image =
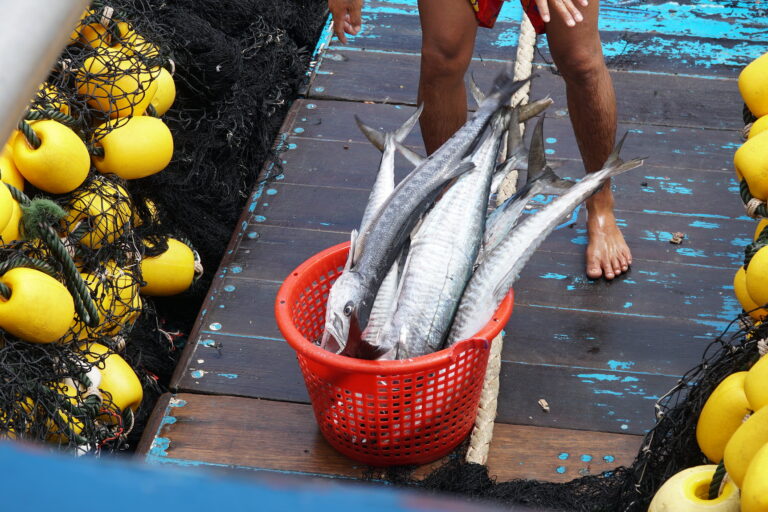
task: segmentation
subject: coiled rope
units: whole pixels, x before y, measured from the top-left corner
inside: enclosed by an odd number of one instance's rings
[[[501,366],[501,354],[503,346],[503,337],[501,332],[492,343],[477,414],[466,457],[467,462],[482,464],[486,464],[493,435],[493,429],[497,411],[499,387],[499,377]],[[523,13],[519,36],[514,75],[515,80],[520,80],[528,78],[532,72],[533,59],[536,42],[536,32],[527,15]],[[497,206],[514,194],[517,180],[517,172],[512,172],[501,184],[497,197]],[[512,106],[527,102],[530,89],[530,81],[516,92],[511,101]]]

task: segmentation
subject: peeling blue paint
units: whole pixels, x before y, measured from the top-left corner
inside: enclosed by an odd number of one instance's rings
[[[558,455],[558,459],[562,460],[566,460],[568,459],[570,455],[566,452],[563,452]]]
[[[235,286],[230,284],[231,285],[225,285],[222,289],[226,292],[231,292],[235,291],[236,287]]]
[[[266,221],[266,217],[262,215],[258,215],[254,217],[254,221],[260,223],[264,222]]]
[[[199,341],[198,344],[207,347],[215,347],[216,342],[212,339],[207,338]]]
[[[589,462],[593,460],[593,457],[590,455],[586,454],[581,456],[581,461],[584,462]]]
[[[167,451],[170,445],[170,439],[162,437],[156,437],[153,441],[149,451],[149,454],[154,457],[167,457]]]
[[[708,222],[700,221],[695,221],[689,224],[690,227],[709,229],[716,229],[720,227],[720,224]]]
[[[222,325],[220,323],[216,322],[209,324],[209,329],[213,331],[217,331],[221,329],[222,327]]]
[[[226,373],[219,373],[216,375],[229,379],[236,379],[240,376],[238,374]]]
[[[242,272],[242,267],[238,265],[232,265],[230,268],[230,272],[234,274],[238,274]]]
[[[256,232],[249,232],[247,235],[248,238],[250,239],[254,239],[258,238],[259,234]]]
[[[623,306],[624,309],[628,309],[628,308],[632,307],[633,303],[631,302],[625,302]]]
[[[629,370],[636,364],[631,361],[620,361],[610,360],[606,363],[611,370]]]
[[[276,195],[278,192],[276,189],[272,188],[268,189],[267,188],[266,194],[270,196]]]
[[[190,372],[190,374],[193,378],[198,379],[204,377],[204,376],[206,372],[202,370],[194,370]]]
[[[559,474],[562,474],[566,473],[566,470],[565,466],[558,466],[555,471]]]
[[[549,273],[545,274],[538,276],[545,279],[549,279],[562,280],[567,279],[567,276],[562,274],[552,273]]]
[[[615,457],[611,455],[607,455],[603,456],[603,461],[607,463],[611,463],[615,462]]]

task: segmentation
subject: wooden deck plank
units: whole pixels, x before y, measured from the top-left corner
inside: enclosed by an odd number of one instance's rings
[[[658,398],[671,389],[679,381],[677,377],[633,372],[596,370],[588,368],[503,362],[501,370],[498,412],[496,422],[536,426],[605,432],[636,434],[643,434],[655,424],[653,405]],[[550,405],[550,412],[544,412],[538,403],[543,397]]]
[[[183,465],[222,466],[241,471],[265,470],[335,477],[361,478],[370,469],[339,454],[326,443],[319,432],[310,406],[227,396],[211,396],[183,393],[173,397],[165,396],[153,413],[152,423],[157,426],[153,443],[143,445],[137,454],[151,463],[173,462]],[[600,472],[633,461],[641,440],[635,436],[536,428],[511,425],[500,425],[495,429],[489,469],[500,481],[516,478],[527,478],[553,482],[569,480],[583,474]]]
[[[744,125],[740,115],[731,106],[741,101],[735,80],[715,80],[707,78],[680,77],[676,75],[615,71],[611,73],[616,90],[621,91],[617,96],[618,120],[627,123],[646,123],[714,129],[739,129]],[[414,105],[416,101],[420,59],[418,54],[368,52],[336,49],[334,59],[324,59],[320,69],[325,72],[317,76],[310,91],[311,97],[325,100],[366,101]],[[531,95],[535,98],[550,95],[560,108],[565,108],[565,84],[560,76],[554,74],[550,66],[536,66]],[[504,62],[473,59],[469,70],[483,91],[489,90],[494,78],[503,68]],[[470,108],[474,108],[474,102],[470,100]]]
[[[703,130],[683,127],[651,126],[634,123],[620,123],[618,129],[620,134],[629,129],[633,132],[628,138],[623,151],[627,156],[649,156],[648,164],[666,167],[711,170],[718,170],[733,173],[733,153],[740,143],[738,132],[731,130]],[[296,124],[289,142],[296,145],[292,150],[298,150],[306,139],[318,139],[345,143],[334,154],[340,159],[345,157],[344,145],[359,143],[369,144],[355,124],[354,115],[360,116],[367,124],[378,128],[395,129],[413,113],[413,107],[311,99],[297,101],[297,111]],[[562,159],[580,159],[570,121],[566,118],[567,112],[558,113],[565,105],[556,105],[551,108],[544,128],[545,138],[556,140],[548,145],[552,157]],[[418,128],[406,140],[407,145],[419,147],[421,143]],[[295,133],[295,128],[301,128],[300,136]],[[293,155],[288,151],[286,158]],[[339,164],[329,168],[338,168]]]

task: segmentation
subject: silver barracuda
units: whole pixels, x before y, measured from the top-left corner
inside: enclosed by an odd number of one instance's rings
[[[504,241],[487,254],[483,262],[476,270],[469,282],[463,295],[447,341],[449,345],[472,336],[492,317],[493,313],[516,280],[521,270],[544,239],[574,208],[594,193],[611,177],[642,165],[643,159],[635,159],[624,163],[617,156],[626,135],[616,147],[602,170],[588,174],[557,199],[519,224]]]
[[[485,256],[507,237],[509,233],[520,217],[526,205],[531,199],[540,194],[553,195],[560,195],[573,186],[574,182],[561,179],[552,170],[546,162],[543,131],[543,116],[534,129],[528,161],[525,166],[528,170],[527,174],[526,185],[492,212],[487,219],[484,240],[478,262],[481,263]]]
[[[424,355],[441,349],[463,291],[472,273],[483,233],[489,186],[506,122],[504,115],[497,115],[492,123],[493,127],[470,158],[475,165],[475,169],[459,177],[426,215],[416,235],[412,238],[401,284],[397,294],[396,307],[392,316],[382,330],[377,345],[389,349],[384,357],[402,359]]]
[[[420,106],[396,131],[383,134],[385,140],[379,169],[376,180],[372,188],[361,223],[360,232],[364,231],[394,190],[395,186],[395,167],[394,160],[396,148],[396,143],[402,143],[414,127],[424,107]],[[390,269],[378,289],[370,315],[368,324],[362,334],[363,340],[369,344],[373,344],[377,338],[380,330],[390,316],[398,287],[399,277],[398,265],[394,264]],[[363,133],[371,129],[355,116],[357,123]]]
[[[348,270],[341,274],[330,290],[327,305],[324,339],[333,338],[346,355],[369,359],[373,359],[382,351],[361,341],[360,335],[368,322],[375,295],[381,282],[400,252],[402,246],[419,219],[448,181],[474,168],[472,163],[459,163],[478,145],[478,135],[483,132],[492,116],[526,81],[514,82],[512,69],[509,65],[506,70],[497,78],[494,89],[468,122],[437,150],[412,171],[397,187],[378,213],[350,249],[352,257]],[[348,339],[354,340],[350,347],[347,343]]]

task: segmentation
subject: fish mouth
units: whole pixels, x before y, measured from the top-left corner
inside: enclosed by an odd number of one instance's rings
[[[342,352],[346,345],[346,337],[342,336],[343,328],[343,323],[339,317],[334,314],[332,318],[326,321],[325,329],[320,340],[320,347],[328,351],[338,354]]]

